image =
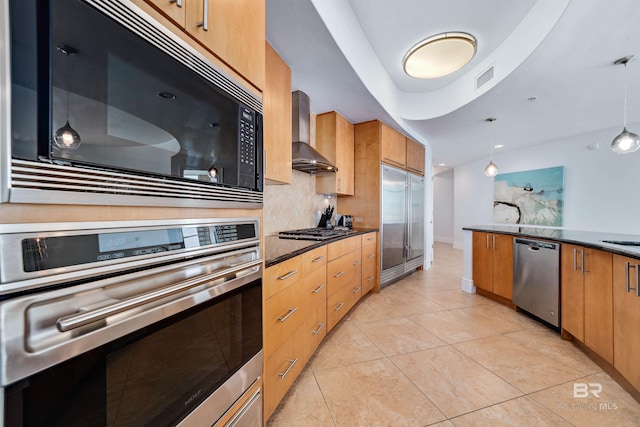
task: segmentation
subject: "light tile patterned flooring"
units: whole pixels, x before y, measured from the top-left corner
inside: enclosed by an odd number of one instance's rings
[[[460,289],[462,273],[462,252],[449,245],[436,243],[432,269],[417,272],[375,294],[367,295],[338,326],[328,335],[268,422],[268,427],[293,426],[459,426],[640,426],[640,405],[604,372],[571,343],[560,340],[559,335],[525,316],[481,296],[465,294]],[[600,398],[573,398],[573,383],[601,383]]]

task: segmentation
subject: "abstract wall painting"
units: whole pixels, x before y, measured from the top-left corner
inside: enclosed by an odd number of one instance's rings
[[[518,172],[499,174],[494,178],[494,202],[493,219],[494,223],[518,224],[548,226],[563,226],[564,176],[564,166],[555,167]]]

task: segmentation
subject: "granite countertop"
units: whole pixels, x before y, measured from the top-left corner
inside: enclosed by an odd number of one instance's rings
[[[572,230],[553,228],[544,228],[502,225],[480,225],[474,226],[463,227],[463,230],[482,231],[500,234],[507,234],[519,237],[526,237],[543,239],[563,243],[568,243],[580,245],[610,252],[625,256],[640,258],[640,235]],[[632,246],[602,242],[606,240],[613,241],[625,241],[638,242],[638,246]]]
[[[314,249],[339,240],[359,235],[379,231],[376,229],[351,229],[344,235],[321,241],[286,239],[279,238],[277,235],[265,236],[264,241],[264,248],[265,268],[267,268]]]

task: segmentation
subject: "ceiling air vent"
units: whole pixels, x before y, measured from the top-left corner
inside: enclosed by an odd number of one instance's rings
[[[492,79],[493,79],[494,75],[494,67],[492,66],[485,71],[479,75],[476,79],[476,89],[478,89]]]

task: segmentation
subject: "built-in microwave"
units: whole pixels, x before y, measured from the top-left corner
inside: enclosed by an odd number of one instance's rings
[[[259,208],[262,204],[262,100],[217,67],[205,56],[165,28],[129,0],[0,0],[0,64],[11,64],[0,71],[0,133],[2,164],[2,200],[11,202]]]

